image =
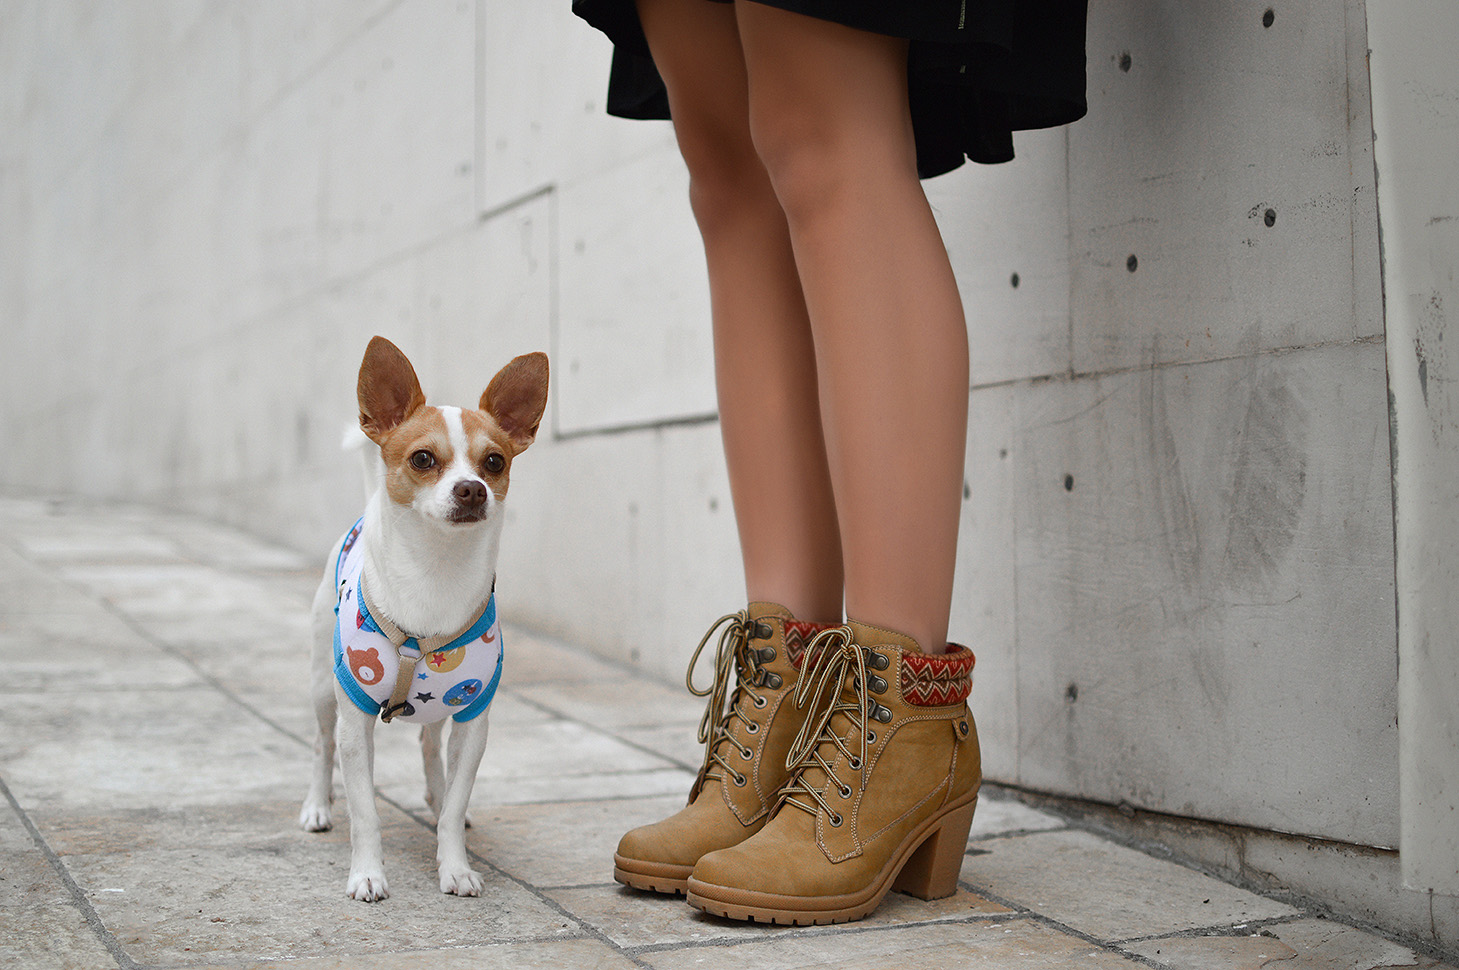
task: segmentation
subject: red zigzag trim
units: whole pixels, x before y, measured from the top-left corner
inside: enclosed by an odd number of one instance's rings
[[[965,647],[950,645],[956,648],[943,656],[904,652],[901,673],[901,691],[905,702],[917,706],[945,706],[964,702],[971,692],[971,673],[975,664],[974,654]]]

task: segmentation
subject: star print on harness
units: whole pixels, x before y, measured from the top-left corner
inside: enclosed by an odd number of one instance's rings
[[[501,678],[503,651],[494,593],[468,628],[452,637],[428,638],[422,642],[400,631],[377,610],[371,610],[361,582],[362,557],[357,542],[363,519],[348,534],[336,563],[337,617],[334,633],[334,672],[346,695],[364,712],[388,722],[397,718],[416,723],[430,723],[450,717],[461,723],[481,715],[491,703]]]

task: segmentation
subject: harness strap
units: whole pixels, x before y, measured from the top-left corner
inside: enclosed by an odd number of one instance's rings
[[[358,583],[358,594],[370,616],[381,631],[397,649],[398,659],[397,678],[389,700],[381,706],[380,717],[383,722],[388,723],[408,706],[408,695],[414,680],[416,667],[422,656],[440,649],[470,631],[490,607],[491,599],[490,595],[468,623],[456,633],[415,639],[402,630],[379,609],[367,592],[364,574],[361,570]]]

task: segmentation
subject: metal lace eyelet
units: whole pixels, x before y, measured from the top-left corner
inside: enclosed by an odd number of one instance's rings
[[[755,735],[759,733],[760,727],[757,722],[749,722],[746,729],[748,734]]]
[[[877,734],[873,731],[867,731],[867,744],[875,744],[877,739]]]
[[[769,639],[773,637],[774,633],[773,628],[765,623],[756,621],[750,634],[753,639]]]
[[[892,718],[892,712],[888,707],[879,705],[873,705],[873,709],[869,712],[871,717],[882,723],[889,723]]]
[[[840,789],[840,794],[843,799],[851,798],[853,792],[850,786],[842,785]]]
[[[743,787],[746,783],[747,779],[744,775],[736,774],[733,777],[734,784],[738,787]]]
[[[763,709],[766,705],[768,703],[764,697],[757,695],[755,695],[752,702],[754,707],[758,709]]]
[[[849,767],[853,770],[860,770],[862,766],[861,758],[851,757],[848,762]]]
[[[772,673],[768,673],[765,679],[767,686],[771,689],[778,689],[783,685],[783,680],[778,674]]]
[[[761,648],[758,652],[758,659],[763,663],[768,663],[774,661],[777,656],[776,650],[772,647]]]
[[[833,827],[840,827],[843,822],[843,817],[839,814],[833,813],[828,820]]]
[[[753,751],[748,748],[741,748],[740,753],[742,760],[749,761],[753,759]]]
[[[868,678],[872,692],[880,694],[885,692],[888,686],[887,680],[878,676],[872,675]]]

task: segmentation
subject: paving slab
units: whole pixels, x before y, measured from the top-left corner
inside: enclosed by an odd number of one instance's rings
[[[810,934],[841,931],[834,928],[783,927],[733,921],[707,915],[688,906],[681,897],[639,891],[612,885],[548,890],[548,896],[614,943],[628,950],[671,943],[735,942],[785,937],[793,939]],[[961,888],[953,895],[940,900],[924,901],[899,893],[890,893],[873,915],[845,929],[865,931],[873,928],[974,918],[1011,913],[1006,907]]]
[[[119,966],[116,958],[104,945],[77,905],[71,889],[7,803],[0,801],[0,966],[24,968],[28,970],[73,970],[77,968],[103,968]]]
[[[979,798],[969,838],[975,840],[993,837],[1066,828],[1069,824],[1064,820],[1011,799],[996,797],[986,787]]]
[[[1298,915],[1294,908],[1237,888],[1184,867],[1111,843],[1087,832],[1070,830],[1045,832],[984,842],[964,862],[960,878],[976,890],[1030,910],[1097,939],[1112,942],[1190,930]]]
[[[1255,970],[1270,965],[1281,970],[1371,970],[1394,967],[1420,967],[1426,970],[1453,970],[1450,966],[1417,955],[1412,949],[1334,921],[1305,919],[1263,927],[1259,930],[1238,935],[1206,935],[1160,939],[1127,945],[1126,949],[1173,970]]]
[[[596,681],[569,685],[558,683],[524,686],[519,692],[526,698],[565,717],[571,717],[603,727],[658,726],[666,723],[688,725],[692,736],[704,712],[704,700],[692,696],[684,689],[621,676],[612,680]]]
[[[242,970],[373,970],[399,970],[403,967],[429,966],[434,970],[630,970],[638,965],[610,945],[594,940],[565,940],[558,942],[529,942],[428,950],[351,954],[347,956],[289,959],[286,963],[249,961],[235,965]]]
[[[803,933],[729,946],[691,947],[639,954],[639,959],[656,970],[687,970],[706,967],[754,967],[759,970],[944,970],[983,968],[990,970],[1079,970],[1138,966],[1133,960],[1027,919],[1004,922],[982,921],[902,927],[880,931]]]
[[[512,629],[511,634],[511,649],[514,662],[503,671],[503,683],[510,686],[548,683],[571,684],[597,683],[622,679],[625,675],[624,668],[600,659],[553,637],[520,629]]]
[[[683,807],[684,795],[641,798],[495,806],[472,813],[476,823],[468,839],[500,869],[528,883],[548,889],[581,886],[611,887],[613,852],[625,830],[661,819]]]
[[[0,694],[0,756],[4,780],[24,806],[71,810],[83,806],[118,809],[235,803],[241,798],[277,796],[281,782],[307,778],[308,749],[206,687],[151,690],[51,693],[41,702],[36,695]]]
[[[704,745],[698,741],[698,722],[676,722],[664,725],[616,727],[613,734],[629,743],[655,753],[685,768],[697,772],[704,759]],[[685,798],[689,794],[686,787]]]
[[[376,905],[361,904],[344,896],[349,860],[347,819],[327,833],[305,833],[296,827],[297,805],[291,802],[212,807],[181,824],[172,812],[110,819],[108,840],[96,838],[100,821],[90,827],[89,847],[109,850],[83,852],[86,821],[78,818],[56,823],[58,843],[67,849],[67,863],[103,923],[138,964],[221,963],[240,958],[274,958],[441,948],[580,935],[577,925],[529,889],[478,862],[487,886],[481,898],[458,898],[441,894],[437,883],[434,832],[388,804],[380,804],[385,869],[392,897]]]

